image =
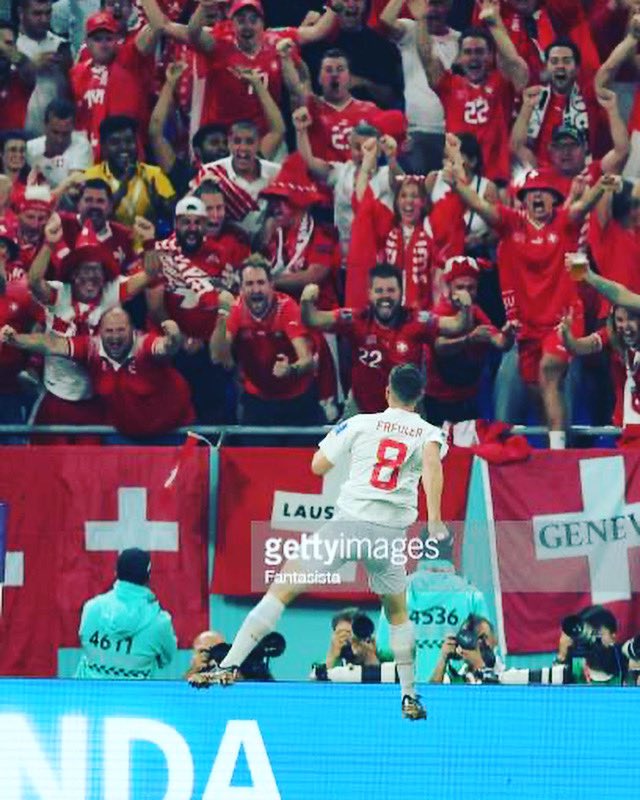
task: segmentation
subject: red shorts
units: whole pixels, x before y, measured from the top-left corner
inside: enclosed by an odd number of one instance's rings
[[[561,337],[557,330],[552,329],[538,336],[522,338],[518,342],[518,360],[520,374],[524,383],[538,385],[539,381],[540,365],[543,355],[547,354],[553,356],[556,360],[566,364],[570,362],[571,356],[564,345]],[[584,322],[582,305],[573,308],[571,329],[574,337],[582,337],[584,332]]]

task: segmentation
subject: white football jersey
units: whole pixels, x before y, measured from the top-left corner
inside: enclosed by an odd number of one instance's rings
[[[358,415],[338,424],[318,445],[330,463],[336,464],[339,459],[350,456],[351,461],[348,479],[341,488],[337,502],[337,509],[350,517],[396,528],[407,527],[417,519],[417,486],[422,474],[423,448],[429,442],[437,442],[440,446],[440,458],[444,457],[447,450],[446,438],[442,430],[425,421],[416,413],[397,408],[389,408],[382,413]]]

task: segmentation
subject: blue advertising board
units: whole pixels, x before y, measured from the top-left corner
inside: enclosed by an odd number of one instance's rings
[[[591,800],[633,796],[637,786],[637,721],[640,717],[640,693],[631,688],[442,686],[425,687],[423,694],[430,715],[425,723],[401,720],[397,685],[248,684],[197,691],[179,682],[124,683],[7,679],[0,682],[0,799],[5,800],[330,800],[343,797],[372,800],[457,800],[480,797],[484,800]]]

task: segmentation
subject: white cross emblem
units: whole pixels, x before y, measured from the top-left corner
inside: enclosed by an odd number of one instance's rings
[[[151,521],[147,519],[147,488],[118,488],[118,520],[85,522],[85,546],[88,551],[121,551],[128,548],[135,547],[151,551],[177,552],[179,539],[177,522],[159,521]]]
[[[541,561],[579,557],[587,557],[590,571],[592,603],[599,604],[632,598],[628,556],[629,549],[640,546],[640,503],[626,504],[624,500],[625,482],[624,460],[621,455],[598,459],[584,459],[579,462],[583,511],[536,516],[532,519],[537,560]]]
[[[24,553],[19,551],[7,551],[5,555],[5,567],[4,582],[0,584],[0,616],[2,613],[3,591],[4,586],[11,587],[20,587],[24,585]]]

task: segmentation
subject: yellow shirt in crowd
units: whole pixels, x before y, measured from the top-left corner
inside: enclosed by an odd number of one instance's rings
[[[159,167],[140,162],[137,166],[137,173],[129,183],[127,193],[115,210],[114,215],[117,221],[128,226],[132,226],[136,216],[149,216],[152,209],[147,184],[153,184],[157,193],[161,198],[170,199],[175,195],[175,191],[170,181]],[[110,186],[115,195],[121,183],[112,173],[106,160],[87,169],[84,174],[86,179],[99,178],[105,180]]]

